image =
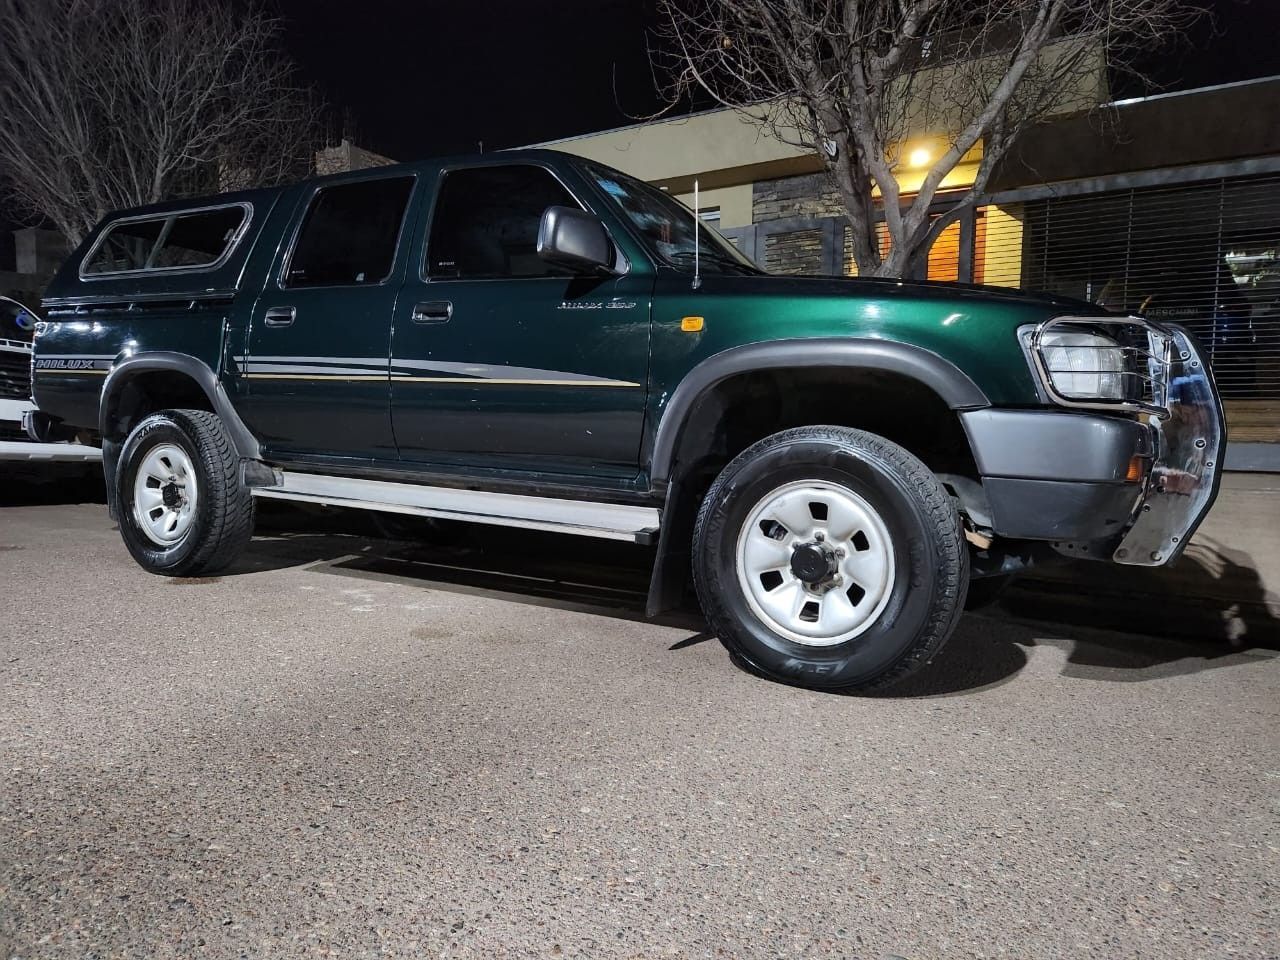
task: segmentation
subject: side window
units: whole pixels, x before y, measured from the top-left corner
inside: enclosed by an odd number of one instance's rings
[[[109,226],[82,267],[85,276],[149,270],[214,267],[230,253],[246,222],[247,210],[244,205],[236,205],[127,220]]]
[[[219,209],[176,218],[161,242],[159,249],[153,255],[151,264],[153,268],[202,266],[216,262],[228,247],[244,220],[244,209],[236,207]]]
[[[427,251],[428,275],[431,279],[494,279],[569,275],[567,271],[544,262],[535,251],[541,217],[548,206],[582,207],[550,172],[540,167],[513,165],[456,170],[446,174],[435,207]]]
[[[106,274],[142,270],[146,268],[151,252],[165,224],[165,218],[159,218],[124,223],[110,227],[92,255],[82,268],[82,272],[87,275]]]
[[[313,197],[304,218],[284,279],[284,286],[291,288],[322,286],[376,284],[386,280],[391,271],[407,203],[414,178],[401,177],[361,181],[321,189]]]

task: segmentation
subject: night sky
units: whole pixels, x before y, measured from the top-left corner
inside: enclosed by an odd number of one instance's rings
[[[357,142],[399,160],[474,150],[482,139],[487,149],[524,145],[632,123],[658,108],[645,45],[656,16],[654,0],[473,0],[467,4],[437,0],[274,0],[273,5],[287,20],[286,44],[309,81],[317,86],[334,109],[336,129],[345,113],[354,124]],[[1214,10],[1216,26],[1202,20],[1194,39],[1152,54],[1143,67],[1161,89],[1179,89],[1280,74],[1280,0],[1196,0]],[[1148,92],[1122,81],[1114,91],[1119,98]]]
[[[463,3],[434,0],[277,0],[271,5],[287,19],[286,44],[308,80],[316,84],[335,112],[335,127],[348,117],[360,144],[400,160],[475,150],[482,139],[486,150],[522,145],[630,123],[658,108],[645,45],[655,11],[651,0],[475,0]]]
[[[299,80],[315,87],[331,107],[330,137],[335,141],[346,130],[358,144],[398,160],[477,150],[480,140],[490,150],[566,137],[632,123],[659,108],[646,48],[656,16],[654,0],[279,0],[265,0],[285,20],[283,43],[299,67]],[[1202,23],[1194,37],[1164,51],[1153,51],[1146,69],[1161,89],[1174,90],[1280,74],[1280,0],[1198,0],[1214,9],[1216,24]],[[12,266],[12,241],[0,210],[0,269]],[[1116,87],[1117,97],[1142,95],[1131,83]]]

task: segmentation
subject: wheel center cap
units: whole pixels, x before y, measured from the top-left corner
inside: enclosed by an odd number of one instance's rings
[[[171,483],[166,485],[161,489],[162,501],[165,506],[171,509],[177,508],[181,504],[182,500],[181,493],[176,484]]]
[[[813,542],[798,545],[794,548],[790,563],[793,574],[799,579],[807,583],[816,583],[831,577],[837,571],[837,560],[834,550],[826,544]]]

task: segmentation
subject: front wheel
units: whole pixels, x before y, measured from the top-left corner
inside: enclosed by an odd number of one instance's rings
[[[246,547],[253,533],[254,505],[251,494],[241,481],[238,456],[218,416],[202,410],[166,410],[148,416],[132,431],[122,447],[116,478],[116,501],[120,506],[120,530],[126,546],[136,561],[150,572],[171,576],[196,576],[210,574],[228,566]]]
[[[733,460],[718,477],[701,505],[694,536],[694,580],[705,615],[735,660],[750,670],[783,682],[827,690],[865,690],[887,687],[932,659],[948,638],[963,607],[968,580],[968,557],[955,504],[930,470],[911,453],[881,437],[848,427],[814,426],[783,431],[759,442]]]

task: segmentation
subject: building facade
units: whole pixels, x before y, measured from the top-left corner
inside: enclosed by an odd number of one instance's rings
[[[14,270],[0,270],[0,294],[32,307],[38,305],[43,290],[68,252],[65,239],[57,231],[34,227],[27,227],[12,232],[15,250]]]
[[[916,272],[924,278],[1048,291],[1186,324],[1209,349],[1227,410],[1234,460],[1240,465],[1280,466],[1280,77],[1120,102],[1055,118],[1030,130],[996,172],[981,203],[943,231]],[[693,181],[699,180],[699,212],[768,271],[795,274],[855,274],[841,203],[816,156],[765,135],[758,126],[729,111],[712,112],[545,144],[609,164],[666,188],[691,205]],[[976,163],[968,158],[945,181],[938,212],[950,206],[945,189],[969,186]],[[903,192],[911,191],[909,170],[903,176]]]

